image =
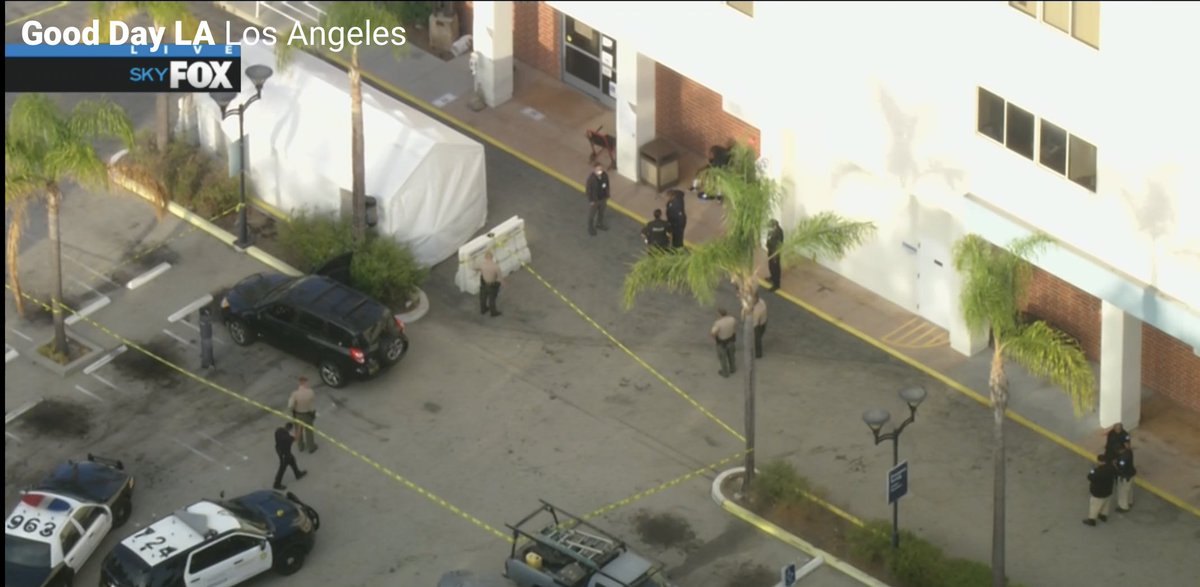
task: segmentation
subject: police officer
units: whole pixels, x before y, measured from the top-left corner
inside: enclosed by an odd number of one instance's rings
[[[1125,444],[1131,442],[1131,436],[1123,427],[1123,423],[1117,422],[1107,431],[1106,435],[1105,454],[1111,460],[1115,459],[1117,455]]]
[[[770,222],[770,230],[766,244],[771,286],[771,291],[777,291],[781,283],[781,269],[780,248],[783,242],[784,238],[783,232],[778,221],[773,218]]]
[[[1123,513],[1127,512],[1132,508],[1133,502],[1132,496],[1133,484],[1133,479],[1137,472],[1135,467],[1131,442],[1127,440],[1118,454],[1115,463],[1117,475],[1117,511]]]
[[[672,242],[672,246],[676,248],[680,248],[684,247],[684,233],[687,222],[685,206],[684,191],[677,189],[673,189],[669,192],[670,198],[666,207],[666,217],[671,229]]]
[[[494,255],[492,251],[488,250],[478,268],[480,272],[480,294],[481,314],[490,313],[493,318],[503,314],[497,310],[496,301],[503,282],[502,273],[499,266],[494,260]]]
[[[651,250],[657,250],[661,252],[665,252],[669,250],[670,246],[669,225],[662,217],[662,209],[655,209],[653,212],[654,219],[648,222],[642,230],[642,234],[644,242],[651,247]]]
[[[767,322],[767,309],[764,300],[756,294],[757,300],[752,312],[754,324],[755,348],[755,356],[760,359],[763,357],[762,344],[762,340],[765,333]]]
[[[316,411],[315,402],[315,393],[309,385],[308,377],[301,376],[298,380],[298,386],[289,397],[287,407],[292,413],[293,417],[309,426],[300,427],[297,434],[298,438],[299,451],[312,453],[317,451],[317,447],[312,428],[315,422]]]
[[[735,318],[729,315],[725,308],[719,308],[718,313],[719,317],[714,323],[710,333],[715,342],[721,369],[718,373],[723,377],[727,377],[736,372],[735,353],[735,347],[737,323]]]
[[[1091,469],[1088,475],[1090,496],[1088,518],[1082,521],[1086,525],[1095,526],[1097,517],[1102,521],[1107,521],[1107,514],[1111,505],[1111,499],[1117,474],[1108,455],[1100,455],[1100,463]]]
[[[605,212],[610,194],[610,185],[608,176],[602,165],[596,163],[593,173],[588,176],[586,187],[586,192],[590,207],[588,219],[588,230],[590,235],[596,236],[596,229],[603,230],[608,230],[605,220]]]
[[[283,490],[287,488],[282,483],[282,478],[287,467],[291,467],[297,480],[303,478],[308,472],[299,470],[294,456],[290,450],[295,439],[294,424],[290,421],[283,426],[275,430],[275,448],[279,460],[279,464],[275,478],[273,488],[277,490]]]

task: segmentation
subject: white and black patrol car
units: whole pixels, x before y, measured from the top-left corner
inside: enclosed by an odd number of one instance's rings
[[[34,488],[23,492],[21,499],[7,519],[5,525],[5,587],[69,587],[78,571],[93,553],[112,528],[126,522],[131,514],[134,479],[119,461],[89,455],[84,463],[69,461],[60,465]]]
[[[299,570],[312,548],[320,521],[317,512],[290,492],[285,495],[277,491],[263,490],[230,500],[203,500],[177,511],[122,540],[105,559],[101,573],[100,587],[200,587],[236,585],[271,569],[283,575],[289,575]]]

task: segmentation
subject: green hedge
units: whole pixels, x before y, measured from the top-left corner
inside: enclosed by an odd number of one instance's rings
[[[351,265],[351,280],[353,286],[390,307],[393,311],[402,311],[428,276],[428,270],[418,264],[408,248],[388,237],[369,232],[363,246],[355,252]],[[290,222],[280,223],[279,242],[298,269],[307,272],[312,272],[330,260],[353,249],[350,221],[340,219],[331,213],[318,213],[305,210],[293,215]]]
[[[167,192],[168,199],[206,218],[212,218],[233,208],[240,202],[240,181],[238,176],[230,176],[227,161],[222,157],[207,152],[197,145],[192,145],[185,141],[172,141],[164,152],[153,148],[153,139],[148,135],[143,135],[135,147],[132,154],[134,161],[160,181]],[[251,186],[247,183],[247,198],[254,196]]]

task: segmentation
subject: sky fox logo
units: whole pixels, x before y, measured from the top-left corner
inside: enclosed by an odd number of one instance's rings
[[[167,81],[170,90],[212,91],[221,90],[234,90],[234,84],[230,79],[230,70],[234,61],[224,60],[210,60],[206,61],[170,61],[166,67],[131,67],[129,78],[131,82],[160,84]]]

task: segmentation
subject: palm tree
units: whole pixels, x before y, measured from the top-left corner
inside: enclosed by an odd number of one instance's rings
[[[348,68],[351,101],[352,215],[352,237],[356,246],[361,246],[365,241],[366,230],[365,155],[362,103],[362,71],[359,60],[359,47],[352,44],[349,48],[350,57]],[[390,9],[381,2],[368,2],[339,1],[330,3],[320,20],[320,25],[329,31],[331,27],[340,27],[346,30],[364,26],[368,19],[373,27],[385,27],[391,29],[402,25],[394,10]],[[281,69],[287,66],[296,47],[289,43],[278,43],[276,47],[277,63]],[[394,52],[400,49],[393,46]]]
[[[1039,234],[1013,241],[1006,250],[993,245],[978,235],[970,234],[959,240],[954,247],[954,266],[964,279],[961,295],[962,314],[968,327],[978,332],[989,327],[993,354],[989,378],[989,388],[993,413],[993,451],[994,469],[992,574],[994,587],[1005,586],[1005,495],[1006,473],[1004,424],[1008,398],[1008,382],[1005,371],[1005,360],[1014,361],[1036,375],[1049,380],[1063,389],[1071,398],[1077,417],[1092,406],[1095,400],[1095,383],[1093,371],[1077,341],[1042,321],[1024,322],[1019,308],[1025,298],[1032,269],[1029,259],[1052,241],[1047,235]]]
[[[756,253],[761,247],[768,221],[782,195],[779,185],[759,168],[755,152],[745,145],[734,146],[729,164],[722,168],[709,168],[705,182],[710,191],[714,188],[725,196],[725,234],[685,252],[649,253],[633,265],[624,282],[624,306],[631,309],[638,293],[656,287],[689,293],[701,303],[710,303],[721,280],[728,279],[736,290],[741,307],[744,377],[746,458],[745,463],[744,490],[749,488],[754,472],[756,370],[754,366],[752,311],[758,296],[759,280]],[[823,212],[803,220],[789,232],[781,248],[781,260],[788,264],[802,257],[837,259],[864,242],[875,230],[874,223],[850,221],[830,212]]]
[[[146,15],[155,27],[164,27],[172,32],[176,31],[175,22],[183,23],[184,30],[196,30],[195,18],[184,2],[172,1],[119,1],[115,2],[93,1],[91,5],[92,16],[99,21],[100,43],[108,43],[109,22],[114,21],[126,21],[140,14]],[[170,116],[169,93],[158,93],[156,97],[155,145],[160,151],[165,150],[170,140]]]
[[[69,113],[62,112],[54,102],[43,94],[25,94],[15,100],[8,120],[5,139],[6,203],[23,212],[12,216],[14,222],[24,217],[24,206],[35,197],[44,197],[47,201],[49,236],[52,245],[55,281],[52,293],[52,308],[55,335],[53,349],[62,356],[67,356],[67,343],[61,305],[62,295],[61,247],[59,235],[59,220],[62,197],[60,182],[71,180],[88,187],[107,186],[108,169],[95,150],[93,141],[106,137],[116,138],[130,147],[134,139],[133,126],[125,112],[111,101],[82,101]],[[9,265],[9,275],[16,298],[21,296],[16,263],[19,241],[19,226],[15,227],[10,223],[6,254]]]

